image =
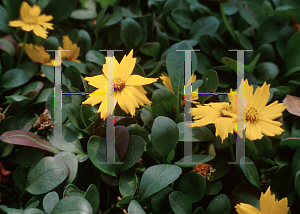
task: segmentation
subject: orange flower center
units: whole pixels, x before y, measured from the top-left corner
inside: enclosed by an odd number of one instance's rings
[[[232,109],[232,107],[225,104],[225,105],[222,106],[220,110],[220,116],[222,117],[226,117],[231,118],[231,116],[227,114],[226,115],[226,111],[231,111]]]
[[[125,87],[125,83],[122,79],[118,78],[114,78],[114,86],[115,92],[122,91]]]
[[[258,115],[257,109],[253,107],[250,107],[250,109],[245,111],[245,118],[246,122],[251,121],[249,122],[253,122],[257,119]]]

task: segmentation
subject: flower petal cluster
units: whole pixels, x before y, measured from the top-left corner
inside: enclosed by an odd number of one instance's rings
[[[107,83],[113,85],[114,89],[114,96],[115,102],[114,106],[119,103],[120,108],[128,114],[135,115],[135,109],[145,104],[150,106],[151,102],[145,95],[147,93],[142,86],[156,82],[158,78],[146,78],[139,75],[131,75],[136,63],[136,58],[133,58],[133,50],[131,50],[129,54],[124,56],[120,63],[114,58],[114,80],[107,79],[107,62],[108,57],[106,57],[106,62],[103,66],[103,74],[92,77],[86,77],[85,80],[88,81],[88,84],[99,89],[93,92],[88,99],[83,102],[83,104],[89,104],[93,106],[99,103],[101,103],[97,113],[101,112],[101,119],[105,119],[107,115],[111,115],[114,109],[107,109]]]
[[[164,74],[161,75],[163,76],[158,77],[163,81],[163,85],[168,89],[174,94],[175,94],[175,93],[172,86],[170,77],[168,76],[164,76]],[[201,103],[197,102],[198,98],[198,90],[197,88],[194,92],[193,90],[192,96],[191,94],[192,100],[191,102],[194,104],[199,104]],[[195,82],[196,80],[196,75],[194,74],[192,74],[191,79],[191,83]],[[184,104],[185,98],[184,100],[185,96],[183,94],[181,97],[181,106],[185,105]]]
[[[45,14],[40,15],[41,11],[40,7],[37,5],[33,5],[33,7],[32,7],[25,1],[23,1],[21,6],[20,9],[21,19],[23,20],[17,20],[11,21],[9,22],[9,26],[16,27],[20,27],[25,31],[33,31],[34,34],[45,39],[47,38],[47,33],[49,33],[45,30],[49,29],[53,30],[52,23],[48,23],[48,21],[52,20],[54,18],[50,15],[43,15]]]
[[[195,120],[191,127],[202,126],[210,124],[215,124],[216,130],[216,136],[220,135],[222,142],[227,137],[229,133],[237,132],[237,118],[244,118],[238,124],[246,124],[241,131],[245,130],[245,137],[250,140],[262,139],[263,135],[272,136],[279,135],[284,131],[281,127],[281,123],[273,120],[283,115],[281,114],[286,108],[283,103],[279,103],[276,101],[268,105],[267,104],[270,94],[269,90],[270,86],[264,83],[262,87],[258,87],[253,95],[253,86],[249,86],[247,79],[240,86],[240,92],[243,86],[244,88],[244,94],[233,94],[231,89],[228,98],[231,104],[227,103],[211,103],[204,105],[197,105],[197,108],[192,108],[192,115]],[[243,133],[239,131],[239,136],[242,136]],[[240,107],[236,108],[238,104]]]
[[[289,210],[287,198],[284,198],[279,201],[276,199],[275,201],[275,197],[274,193],[272,196],[271,191],[269,186],[265,194],[261,193],[260,202],[260,210],[248,204],[242,203],[236,205],[235,207],[238,214],[287,214]]]

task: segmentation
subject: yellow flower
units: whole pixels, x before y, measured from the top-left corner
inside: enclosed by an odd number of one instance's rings
[[[260,210],[248,204],[242,203],[236,205],[235,207],[238,214],[287,214],[289,210],[287,198],[284,198],[279,201],[276,199],[275,201],[275,194],[271,195],[271,191],[269,187],[265,194],[261,193],[260,202]]]
[[[197,108],[191,108],[192,115],[194,120],[196,120],[192,123],[191,127],[199,127],[204,126],[210,124],[215,124],[216,131],[215,135],[217,136],[219,135],[223,144],[223,140],[228,137],[228,134],[233,132],[235,130],[236,118],[236,114],[228,103],[224,102],[221,102],[217,103],[211,103],[203,105],[197,105]]]
[[[62,39],[63,44],[63,48],[61,48],[60,45],[58,49],[61,50],[70,50],[68,51],[62,51],[61,54],[62,59],[67,59],[69,61],[78,62],[80,63],[79,59],[78,61],[77,59],[79,55],[80,49],[77,45],[72,43],[72,42],[67,35],[65,36],[63,36],[63,41]]]
[[[34,7],[30,7],[30,6],[27,2],[23,1],[20,10],[21,18],[22,20],[9,21],[9,26],[16,27],[20,27],[25,31],[32,31],[33,29],[33,33],[45,39],[46,39],[48,31],[47,33],[46,29],[48,28],[52,30],[53,30],[52,23],[46,23],[54,18],[50,15],[40,15],[41,11],[40,7],[37,5],[32,6]]]
[[[25,44],[25,52],[33,62],[41,63],[42,64],[46,64],[50,63],[50,54],[48,54],[43,46],[39,46],[31,44]]]
[[[245,113],[241,112],[237,112],[237,114],[241,115],[246,114],[244,115],[245,121],[245,137],[250,140],[254,140],[261,139],[263,135],[271,136],[280,135],[284,130],[280,127],[281,123],[278,121],[273,121],[273,119],[280,117],[282,113],[286,108],[283,103],[279,103],[276,101],[266,106],[270,95],[269,89],[271,85],[267,85],[265,81],[262,87],[259,87],[258,86],[253,96],[253,86],[249,86],[248,81],[245,79],[244,84],[240,84],[240,88],[245,85],[244,92],[245,101]],[[230,95],[228,96],[232,109],[236,112],[237,101],[236,95]],[[238,98],[238,103],[243,106],[244,106],[243,98]],[[237,134],[241,136],[241,132]]]
[[[164,76],[163,73],[161,77],[160,75],[160,79],[163,81],[163,85],[168,89],[174,94],[175,94],[175,93],[172,86],[171,81],[169,76]],[[197,102],[198,98],[198,90],[197,88],[194,92],[193,90],[192,99],[192,103],[196,104],[200,104],[201,103]],[[181,95],[181,106],[185,105],[184,104],[185,96],[183,95]],[[196,75],[192,74],[192,78],[191,81],[192,83],[196,81]]]
[[[157,78],[145,78],[141,76],[137,75],[131,75],[132,72],[135,66],[136,58],[133,58],[133,49],[127,56],[125,55],[120,63],[114,58],[114,80],[107,80],[107,57],[106,58],[106,62],[103,66],[103,74],[92,77],[86,77],[87,82],[94,87],[99,88],[93,92],[87,100],[82,103],[85,104],[89,104],[93,106],[101,102],[98,112],[101,112],[101,119],[105,119],[107,115],[111,115],[114,109],[107,109],[107,95],[102,93],[107,93],[107,81],[114,85],[114,93],[115,105],[118,103],[121,109],[125,111],[128,114],[135,115],[135,109],[145,104],[150,106],[151,102],[145,95],[147,92],[143,89],[142,85],[150,84],[157,81]]]

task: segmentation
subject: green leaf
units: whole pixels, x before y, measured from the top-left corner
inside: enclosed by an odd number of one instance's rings
[[[295,180],[294,185],[296,190],[298,194],[299,197],[300,195],[300,171],[298,171],[295,176]]]
[[[136,200],[131,200],[128,207],[128,212],[131,214],[146,214],[146,213],[141,206]]]
[[[101,8],[103,8],[108,6],[112,6],[118,1],[116,0],[98,0],[101,6]]]
[[[63,214],[67,213],[86,214],[93,214],[93,211],[91,206],[89,202],[85,199],[81,197],[77,196],[70,196],[65,198],[64,198],[57,203],[53,209],[50,214]]]
[[[19,16],[20,9],[19,11],[19,9],[22,3],[22,1],[20,0],[4,0],[2,1],[5,7],[9,13],[11,18],[15,18]]]
[[[274,191],[278,194],[280,198],[285,197],[288,192],[289,183],[286,182],[290,180],[291,180],[291,169],[290,165],[286,164],[280,166],[279,167],[274,174],[272,178],[271,183],[272,191]]]
[[[54,156],[57,159],[62,162],[66,165],[68,166],[70,173],[69,171],[69,176],[67,182],[67,184],[71,184],[75,179],[77,175],[78,166],[78,162],[76,157],[73,153],[65,151],[63,151]]]
[[[192,213],[195,214],[205,214],[205,210],[203,208],[199,207]]]
[[[260,209],[260,198],[261,192],[256,188],[252,186],[241,186],[234,189],[234,190],[232,194],[233,200],[234,200],[236,204],[243,203],[245,203],[257,208],[258,209]]]
[[[205,194],[208,195],[215,195],[219,193],[222,189],[223,185],[222,186],[222,181],[219,180],[215,182],[209,182],[208,181],[206,190]]]
[[[43,194],[53,189],[63,182],[68,175],[69,174],[69,170],[67,166],[60,161],[56,159],[53,157],[44,157],[44,158],[40,160],[37,164],[31,167],[27,177],[26,188],[27,191],[32,194],[37,195]]]
[[[122,42],[124,43],[126,47],[130,50],[134,48],[139,45],[142,40],[143,36],[143,32],[141,27],[139,23],[133,19],[131,18],[127,18],[123,20],[122,21],[121,30],[120,34]]]
[[[229,198],[224,194],[220,194],[222,195],[219,195],[212,200],[208,206],[206,212],[206,214],[221,214],[219,213],[226,214],[230,214],[231,210],[231,204]]]
[[[11,56],[15,56],[16,52],[16,50],[14,46],[11,42],[4,38],[2,39],[0,39],[0,49],[10,54]]]
[[[137,177],[135,172],[133,172],[135,171],[131,169],[124,172],[122,172],[120,177],[119,184],[119,188],[120,192],[123,197],[125,196],[134,195],[137,188]]]
[[[289,137],[291,138],[287,138],[281,141],[279,144],[280,147],[287,146],[292,149],[296,149],[300,147],[300,138]]]
[[[173,182],[178,178],[182,171],[180,167],[174,165],[166,164],[158,164],[160,165],[155,165],[148,168],[146,170],[143,174],[140,182],[139,191],[138,201],[142,201],[161,190]]]
[[[128,131],[130,135],[136,135],[141,136],[146,143],[149,143],[149,138],[147,133],[145,129],[139,125],[135,124],[130,124],[132,125],[127,126]]]
[[[154,114],[158,115],[159,116],[165,116],[169,114],[173,109],[176,99],[174,94],[171,91],[163,89],[158,89],[153,92],[151,102],[152,100],[151,108]]]
[[[285,59],[286,55],[286,47],[289,40],[291,36],[293,36],[295,34],[295,30],[289,26],[286,26],[282,28],[278,35],[278,37],[276,41],[276,48],[277,52],[282,59]]]
[[[191,156],[187,156],[181,159],[175,163],[178,166],[184,168],[188,168],[192,167],[196,165],[195,162],[199,163],[205,163],[209,161],[210,161],[215,158],[215,156],[209,155],[193,155]],[[195,163],[192,163],[193,162]]]
[[[208,57],[201,53],[196,53],[197,59],[197,72],[203,75],[205,72],[207,70],[212,67],[210,60],[209,61]]]
[[[6,97],[8,103],[10,104],[18,102],[21,102],[25,100],[29,100],[30,98],[20,95],[13,95],[9,96],[5,96],[5,99]]]
[[[85,56],[88,51],[90,50],[91,46],[91,38],[89,33],[85,30],[79,30],[78,33],[78,45],[80,48],[80,55]],[[82,63],[81,63],[79,64],[84,64]],[[81,71],[80,68],[79,70]]]
[[[120,171],[121,165],[119,164],[112,164],[106,163],[108,164],[102,164],[107,161],[106,160],[106,151],[107,147],[106,144],[106,140],[102,138],[96,136],[92,136],[89,140],[87,147],[88,154],[93,164],[100,170],[112,176],[117,177]],[[118,155],[115,155],[115,162],[118,162]]]
[[[166,117],[158,116],[154,121],[151,134],[151,142],[156,152],[157,152],[165,158],[166,158],[169,153],[174,149],[178,142],[179,136],[179,132],[176,123],[172,120]]]
[[[70,17],[74,19],[83,20],[89,19],[93,19],[97,17],[97,15],[96,11],[87,9],[76,9],[78,10],[74,10],[71,14]]]
[[[75,9],[76,7],[76,0],[67,0],[63,1],[59,0],[51,0],[47,7],[46,6],[46,10],[50,11],[50,13],[53,17],[53,21],[52,19],[51,22],[60,22],[68,18]]]
[[[208,70],[203,74],[202,81],[203,79],[203,84],[199,87],[198,92],[199,93],[209,93],[214,92],[217,90],[219,82],[218,76],[216,71],[212,70]],[[199,95],[198,101],[202,104],[213,95]]]
[[[25,147],[21,147],[17,152],[14,158],[13,163],[23,166],[29,167],[35,162],[43,158],[45,154],[45,151],[42,150],[37,148],[30,147],[24,146]]]
[[[207,127],[203,126],[204,127],[192,127],[192,142],[213,141],[215,137],[213,133]],[[185,130],[184,129],[184,122],[181,122],[177,124],[177,125],[179,132],[179,141],[184,141]]]
[[[100,202],[99,192],[97,188],[94,184],[91,184],[88,188],[84,196],[85,199],[90,203],[93,210],[93,213],[95,214],[97,213],[99,208]]]
[[[24,167],[20,166],[16,168],[13,174],[13,180],[15,185],[22,191],[24,191],[26,187],[27,174],[28,174],[29,169],[26,167]]]
[[[277,65],[271,62],[263,62],[265,63],[260,63],[256,68],[255,72],[257,75],[255,76],[259,76],[256,79],[258,84],[262,84],[264,83],[266,79],[271,78],[276,78],[279,73],[279,69],[278,69]]]
[[[71,82],[71,86],[76,88],[80,89],[80,88],[82,84],[80,73],[80,71],[74,66],[69,66],[65,71],[65,78]]]
[[[256,164],[247,164],[244,162],[252,162],[252,161],[249,157],[245,156],[246,157],[242,157],[240,161],[240,166],[245,176],[251,184],[255,186],[260,190],[261,190],[259,177],[257,169],[255,165]]]
[[[294,7],[290,5],[281,5],[283,6],[276,7],[275,12],[274,10],[274,14],[281,18],[282,20],[286,21],[290,21],[290,17],[295,17],[297,14],[297,9]]]
[[[178,191],[173,191],[169,196],[169,202],[174,213],[177,214],[188,214],[192,213],[192,205],[190,199],[184,194]]]
[[[26,203],[26,204],[24,208],[25,210],[28,209],[33,208],[37,208],[39,204],[40,201],[39,200],[37,196],[33,197]]]
[[[105,65],[105,57],[101,52],[93,50],[91,50],[87,52],[86,56],[86,60],[90,62],[92,62],[99,65],[103,66],[104,63]]]
[[[177,191],[179,191],[185,194],[189,198],[191,203],[195,203],[199,201],[204,197],[206,190],[206,179],[201,175],[195,172],[188,172],[188,173],[184,175],[184,176],[180,181],[177,187]]]
[[[26,83],[33,77],[34,73],[33,71],[29,70],[16,69],[12,69],[7,71],[3,74],[0,84],[0,88],[2,88],[9,89],[18,87]]]
[[[130,168],[137,163],[138,160],[142,157],[144,150],[144,141],[141,136],[131,135],[129,137],[129,141],[127,150],[125,155],[122,160],[123,163],[125,163],[121,165],[122,169],[122,171],[124,171]]]
[[[180,96],[185,84],[185,70],[184,72],[185,64],[185,54],[183,50],[193,50],[192,46],[187,42],[183,41],[174,45],[173,45],[168,55],[167,54],[166,65],[169,76],[171,80],[172,86],[175,93],[175,96]],[[194,51],[192,51],[191,54],[192,67],[191,74],[197,69],[197,59],[196,55]]]
[[[57,193],[53,191],[54,192],[50,192],[46,194],[43,200],[43,209],[44,209],[46,213],[50,213],[55,206],[59,201],[59,197]]]
[[[281,19],[277,16],[270,16],[265,19],[262,22],[259,26],[258,31],[257,29],[256,40],[257,44],[262,45],[260,44],[270,43],[276,41],[278,37],[279,33],[283,26],[284,25]]]
[[[215,156],[215,158],[210,161],[210,164],[213,166],[211,167],[217,171],[213,172],[209,180],[211,182],[213,182],[220,179],[229,173],[233,165],[232,164],[228,164],[229,161],[223,157],[221,156]]]
[[[216,17],[212,16],[206,16],[208,17],[203,17],[199,19],[192,24],[190,28],[190,33],[189,37],[197,40],[203,35],[210,35],[216,32],[219,26],[219,21]]]
[[[29,208],[31,209],[26,209],[24,212],[24,214],[46,214],[44,212],[36,208]]]
[[[158,212],[162,210],[165,204],[169,203],[169,197],[168,197],[171,192],[173,192],[173,189],[170,187],[168,186],[153,195],[151,198],[151,207],[152,207],[154,211]]]
[[[181,27],[185,29],[190,29],[191,26],[193,22],[193,18],[191,13],[190,10],[178,9],[174,10],[173,10],[171,14],[175,22]]]
[[[287,52],[286,61],[286,72],[284,75],[285,77],[290,75],[300,70],[300,61],[298,60],[300,57],[300,46],[297,45],[300,43],[300,32],[299,32],[295,34],[288,40],[288,42],[286,48],[286,54]]]
[[[253,27],[257,30],[259,26],[264,17],[261,9],[258,5],[250,2],[241,2],[239,5],[239,12],[241,17],[250,25],[254,24],[253,25]]]
[[[151,56],[156,59],[160,58],[159,57],[160,48],[161,46],[159,42],[149,42],[144,44],[140,47],[140,51],[145,54]]]

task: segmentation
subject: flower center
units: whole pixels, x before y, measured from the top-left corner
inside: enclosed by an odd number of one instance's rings
[[[25,23],[30,24],[35,24],[36,22],[36,16],[27,15],[24,21]]]
[[[115,92],[122,91],[125,87],[125,83],[122,79],[118,78],[115,78],[114,81],[114,86]]]
[[[220,116],[222,117],[226,117],[231,118],[231,116],[226,114],[224,111],[231,111],[232,109],[232,107],[227,105],[223,105],[220,109]]]
[[[254,107],[250,107],[250,109],[248,110],[246,110],[245,114],[245,118],[246,122],[251,121],[249,122],[254,122],[257,118],[258,117],[258,113],[256,109]]]

